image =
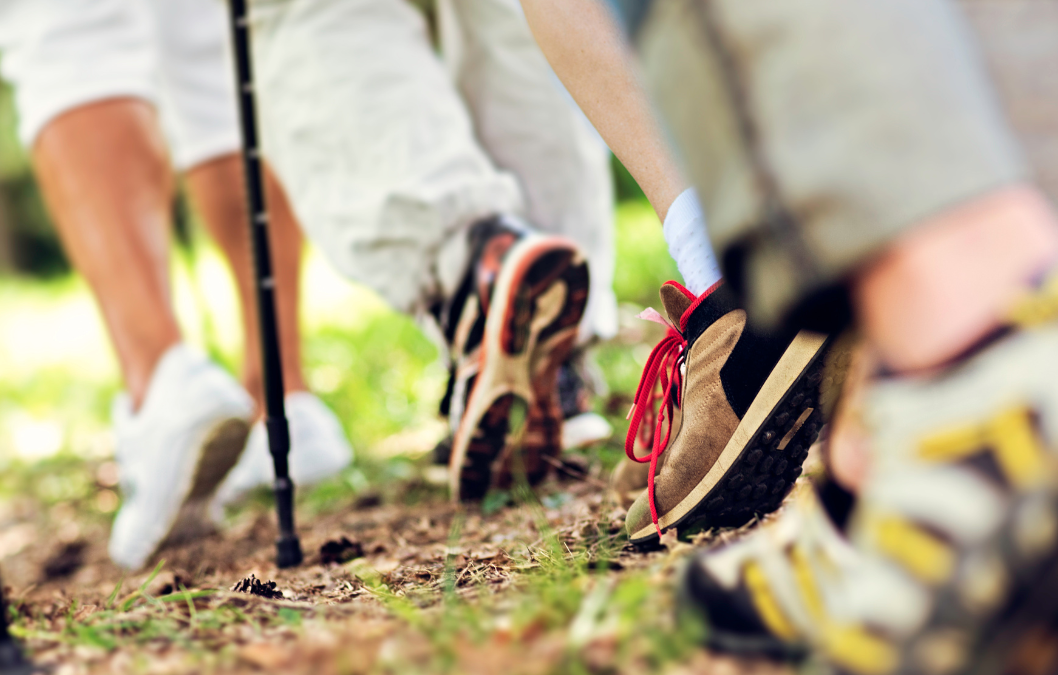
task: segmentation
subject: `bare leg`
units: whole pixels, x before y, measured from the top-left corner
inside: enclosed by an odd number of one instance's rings
[[[522,6],[535,39],[557,75],[612,150],[628,169],[643,190],[662,222],[672,203],[688,186],[668,148],[668,143],[660,129],[651,105],[641,83],[630,52],[623,35],[604,4],[594,0],[522,0]]]
[[[73,265],[86,278],[96,297],[115,348],[127,388],[136,409],[142,402],[157,362],[166,350],[182,339],[171,303],[168,265],[170,238],[169,229],[173,182],[166,151],[152,106],[137,99],[114,99],[80,107],[56,118],[42,131],[32,150],[36,173],[47,204]]]
[[[263,385],[251,244],[247,226],[244,183],[240,157],[230,154],[197,166],[188,171],[186,178],[191,197],[211,233],[226,256],[231,267],[241,301],[246,344],[243,372],[244,385],[259,404],[263,406]],[[302,240],[300,230],[284,191],[273,173],[266,169],[265,174],[267,201],[271,218],[270,236],[276,283],[276,296],[284,382],[287,393],[306,389],[301,363],[300,335],[298,321],[298,301]]]

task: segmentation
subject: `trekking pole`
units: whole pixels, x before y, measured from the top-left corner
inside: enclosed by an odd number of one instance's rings
[[[36,671],[31,662],[27,660],[18,642],[10,634],[8,629],[7,608],[2,589],[2,583],[0,583],[0,675],[29,675]]]
[[[243,145],[242,152],[255,266],[258,316],[261,340],[266,410],[266,425],[270,451],[274,460],[275,476],[274,490],[279,526],[279,537],[276,543],[278,568],[298,566],[303,559],[300,543],[294,528],[293,484],[289,476],[288,458],[290,446],[289,428],[285,413],[284,394],[274,295],[274,281],[268,234],[269,228],[268,213],[265,202],[257,127],[255,94],[252,75],[248,11],[246,0],[229,0],[235,62],[237,90]]]

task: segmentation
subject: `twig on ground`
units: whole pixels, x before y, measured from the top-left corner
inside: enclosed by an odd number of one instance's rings
[[[553,467],[558,471],[569,477],[589,484],[604,490],[608,489],[608,484],[586,473],[581,472],[579,473],[571,471],[562,461],[550,456],[543,456],[542,459]]]

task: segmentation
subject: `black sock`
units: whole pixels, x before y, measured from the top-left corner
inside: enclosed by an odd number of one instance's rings
[[[837,528],[844,533],[850,515],[856,501],[856,496],[841,486],[827,475],[817,486],[817,493],[823,507]]]

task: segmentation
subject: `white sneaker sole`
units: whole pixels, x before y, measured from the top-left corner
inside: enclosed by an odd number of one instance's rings
[[[208,507],[218,487],[237,462],[244,448],[250,429],[248,421],[237,418],[229,418],[218,421],[207,431],[198,453],[195,454],[196,464],[185,489],[180,508],[175,515],[167,533],[152,552],[152,556],[159,550],[167,546],[178,545],[213,532],[214,527],[208,515]]]

